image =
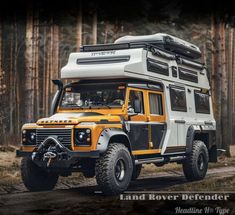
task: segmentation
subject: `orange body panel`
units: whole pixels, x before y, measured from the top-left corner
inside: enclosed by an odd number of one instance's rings
[[[72,138],[72,146],[72,150],[79,151],[89,151],[96,150],[97,146],[98,140],[102,131],[107,128],[117,128],[122,129],[122,125],[120,121],[120,116],[124,118],[125,120],[147,122],[165,122],[166,120],[165,110],[164,103],[164,96],[163,92],[154,91],[150,90],[127,87],[126,94],[126,99],[124,105],[120,108],[110,108],[88,109],[62,109],[58,108],[57,111],[58,114],[69,113],[94,112],[102,114],[102,115],[97,116],[81,117],[77,118],[74,116],[69,117],[68,120],[51,120],[48,118],[39,119],[37,123],[25,124],[22,128],[22,130],[26,129],[51,128],[72,128],[72,136],[73,136],[74,128],[89,128],[92,130],[91,135],[91,146],[75,146],[74,142],[74,138]],[[144,92],[143,93],[144,107],[145,113],[132,116],[128,116],[127,109],[129,100],[130,90],[140,91]],[[156,93],[162,95],[163,115],[150,115],[149,98],[149,93]],[[145,150],[140,150],[132,151],[132,155],[154,154],[162,152],[160,149],[152,149],[152,142],[150,137],[149,139],[149,149]],[[30,146],[22,146],[20,150],[29,151],[33,151],[34,147]],[[108,121],[106,124],[101,124],[102,120]],[[89,123],[87,124],[80,124],[82,123]],[[151,129],[148,130],[151,132]]]

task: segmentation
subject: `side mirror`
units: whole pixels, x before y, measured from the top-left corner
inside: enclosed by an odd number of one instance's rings
[[[141,113],[141,101],[137,99],[135,99],[134,102],[134,112],[138,114],[139,113]]]
[[[59,87],[58,88],[60,91],[63,87],[63,82],[60,80],[52,80],[53,84]]]

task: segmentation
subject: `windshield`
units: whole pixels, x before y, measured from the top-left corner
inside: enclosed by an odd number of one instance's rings
[[[125,87],[123,86],[112,85],[94,86],[81,86],[77,85],[75,86],[65,87],[62,99],[60,105],[61,108],[76,108],[80,109],[87,108],[101,108],[105,107],[107,108],[120,107],[124,104],[125,98]]]

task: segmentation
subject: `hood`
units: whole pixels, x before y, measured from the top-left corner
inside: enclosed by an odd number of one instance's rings
[[[37,122],[38,125],[62,124],[71,125],[75,125],[81,122],[120,122],[120,117],[118,116],[104,115],[99,113],[89,112],[83,112],[81,113],[57,113],[51,116],[51,117],[39,119]]]

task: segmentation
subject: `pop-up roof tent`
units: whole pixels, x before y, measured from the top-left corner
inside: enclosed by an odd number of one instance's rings
[[[81,52],[75,53],[71,53],[67,65],[61,69],[61,79],[106,79],[129,78],[157,81],[164,80],[178,82],[194,86],[209,89],[208,81],[205,81],[206,75],[205,66],[195,60],[201,57],[200,49],[196,46],[183,40],[177,38],[170,35],[158,33],[158,34],[143,36],[125,36],[118,39],[112,44],[88,45],[81,47]]]

